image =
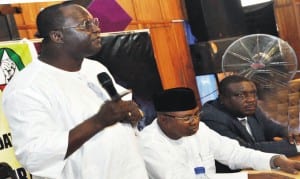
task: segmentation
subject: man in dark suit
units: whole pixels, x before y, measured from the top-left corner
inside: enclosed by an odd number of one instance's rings
[[[219,98],[215,100],[209,101],[202,106],[201,120],[212,129],[224,136],[235,139],[243,146],[250,148],[267,152],[283,154],[287,156],[293,156],[298,154],[300,148],[291,139],[292,136],[288,137],[288,133],[287,128],[278,124],[267,118],[261,110],[257,106],[257,92],[255,84],[250,80],[244,77],[233,75],[223,79],[220,83],[219,94]],[[227,167],[217,162],[216,166],[217,168],[217,172],[234,172]],[[284,139],[279,141],[274,141],[273,137],[280,137]]]

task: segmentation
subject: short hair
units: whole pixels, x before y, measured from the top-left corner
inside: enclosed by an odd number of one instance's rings
[[[61,28],[65,21],[65,17],[64,17],[62,12],[60,8],[68,6],[74,3],[71,2],[69,1],[66,2],[60,3],[50,6],[46,7],[46,8],[41,10],[37,17],[36,21],[37,27],[38,32],[37,32],[36,36],[40,38],[44,38],[44,40],[49,40],[49,34],[52,30],[56,30]]]
[[[228,87],[229,85],[233,83],[237,83],[244,82],[244,81],[251,82],[253,83],[254,82],[249,79],[245,77],[237,75],[231,75],[226,77],[220,82],[219,89],[220,96],[221,95],[225,95],[227,93]]]

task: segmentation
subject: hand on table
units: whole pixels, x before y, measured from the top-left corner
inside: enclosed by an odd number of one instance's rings
[[[289,159],[283,155],[280,155],[282,156],[276,158],[275,160],[274,158],[274,164],[276,167],[280,167],[278,168],[283,171],[288,173],[297,174],[299,172],[300,168],[300,162],[298,161]]]
[[[300,133],[291,133],[288,135],[288,139],[291,144],[293,144],[300,145]]]

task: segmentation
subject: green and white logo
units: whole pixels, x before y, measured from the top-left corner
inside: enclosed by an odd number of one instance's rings
[[[9,48],[1,48],[0,51],[0,57],[1,61],[0,66],[1,70],[0,75],[0,84],[7,84],[10,80],[18,71],[22,70],[25,66],[22,61],[21,57],[13,50]]]

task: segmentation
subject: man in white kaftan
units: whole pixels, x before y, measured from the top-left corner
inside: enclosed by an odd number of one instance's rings
[[[36,59],[10,81],[3,94],[3,107],[11,129],[16,155],[22,165],[36,178],[75,179],[148,179],[144,163],[137,146],[135,131],[130,120],[129,112],[133,114],[138,113],[137,105],[131,101],[111,101],[109,95],[99,83],[96,75],[104,71],[111,76],[107,69],[98,62],[83,58],[98,51],[101,47],[100,30],[97,19],[93,18],[89,12],[81,6],[65,3],[48,7],[41,11],[38,17],[39,34],[44,38],[40,59]],[[63,30],[51,27],[61,23]],[[66,20],[53,24],[48,24],[62,18]],[[120,86],[115,84],[118,91],[125,90]],[[130,121],[126,124],[119,121]]]

